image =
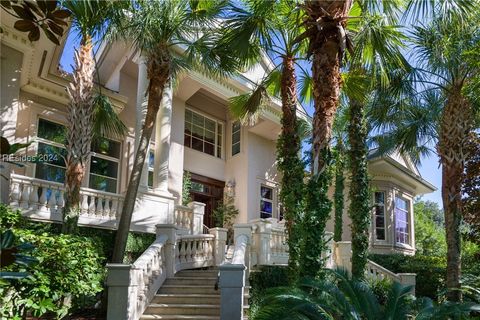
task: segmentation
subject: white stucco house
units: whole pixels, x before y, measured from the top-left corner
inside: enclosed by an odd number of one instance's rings
[[[228,108],[228,98],[249,91],[271,66],[270,60],[265,58],[253,69],[236,77],[220,81],[203,74],[192,72],[181,74],[171,98],[165,97],[158,116],[150,147],[150,158],[146,164],[131,228],[135,231],[156,233],[156,225],[175,225],[190,237],[214,230],[212,212],[227,190],[235,194],[235,204],[239,211],[236,222],[240,229],[248,227],[252,231],[250,245],[259,247],[265,234],[269,233],[268,256],[259,248],[250,258],[250,263],[284,263],[288,259],[281,222],[281,204],[278,200],[279,177],[275,164],[275,146],[280,130],[281,106],[276,100],[266,107],[258,122],[252,126],[242,126],[231,117]],[[1,57],[1,135],[11,142],[33,142],[19,156],[64,153],[62,131],[68,98],[65,88],[70,76],[59,69],[59,62],[65,43],[58,47],[42,36],[40,41],[31,43],[25,34],[12,29],[13,19],[2,12]],[[115,229],[130,174],[144,110],[143,98],[147,83],[146,68],[141,56],[125,43],[103,44],[97,49],[98,73],[102,92],[110,98],[122,120],[130,131],[123,140],[107,139],[98,145],[93,145],[88,171],[82,191],[82,210],[79,222],[84,226]],[[417,168],[409,159],[399,154],[383,157],[370,157],[369,167],[374,193],[372,200],[371,251],[380,253],[399,252],[415,254],[413,197],[434,191],[434,187],[422,178]],[[22,210],[26,216],[39,221],[60,221],[63,202],[64,162],[60,158],[36,164],[28,163],[23,167],[4,165],[10,176],[9,181],[2,181],[1,190],[2,201]],[[192,194],[193,203],[188,207],[181,206],[182,180],[185,170],[191,173],[193,185]],[[345,211],[344,241],[350,240],[349,219]],[[298,115],[308,119],[305,111],[299,106]],[[218,241],[218,234],[209,238],[205,241]],[[333,232],[333,224],[330,220],[326,229]],[[169,271],[166,276],[174,275],[175,271]]]

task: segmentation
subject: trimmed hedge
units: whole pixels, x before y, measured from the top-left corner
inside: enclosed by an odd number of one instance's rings
[[[251,271],[249,278],[249,282],[251,287],[249,293],[250,297],[249,299],[250,311],[249,318],[253,319],[256,312],[267,290],[271,288],[280,287],[289,285],[288,280],[289,282],[288,267],[286,266],[263,266],[257,271]]]

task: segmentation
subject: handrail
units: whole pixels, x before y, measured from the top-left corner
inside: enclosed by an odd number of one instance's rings
[[[383,277],[388,278],[392,280],[397,282],[401,282],[400,276],[380,265],[370,260],[367,260],[367,274],[374,277],[378,274],[381,274]]]

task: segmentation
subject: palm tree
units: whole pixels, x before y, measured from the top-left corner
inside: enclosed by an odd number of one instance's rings
[[[73,232],[77,227],[80,199],[80,188],[85,175],[87,162],[89,158],[94,126],[95,108],[96,103],[94,83],[95,61],[93,55],[93,39],[104,27],[109,17],[116,12],[116,5],[109,1],[93,0],[85,1],[74,0],[64,2],[63,6],[71,12],[73,19],[72,27],[78,32],[81,39],[79,49],[75,50],[73,80],[67,88],[70,99],[67,111],[66,154],[65,194],[64,220],[63,232]],[[98,98],[98,102],[102,102],[102,98]]]
[[[459,304],[447,303],[436,305],[428,298],[420,298],[413,304],[411,300],[411,287],[393,283],[388,291],[385,303],[381,304],[367,282],[351,279],[346,271],[341,270],[331,271],[326,269],[329,279],[318,280],[304,279],[297,287],[283,287],[270,289],[260,303],[260,309],[253,315],[253,320],[288,319],[367,319],[371,320],[380,319],[448,319],[452,318],[459,319],[467,318],[470,313],[476,307],[472,304]]]
[[[412,37],[414,48],[414,55],[419,63],[412,77],[418,88],[416,96],[411,97],[407,94],[404,98],[392,95],[392,98],[400,102],[386,104],[390,110],[380,110],[373,115],[379,128],[385,129],[387,134],[378,140],[382,151],[387,151],[399,145],[400,151],[410,153],[418,161],[421,155],[428,154],[430,146],[435,146],[442,168],[442,196],[445,220],[447,247],[447,287],[449,291],[447,296],[450,300],[457,301],[461,299],[460,284],[461,263],[460,224],[462,215],[461,188],[464,178],[464,164],[468,154],[468,138],[473,126],[475,111],[478,115],[478,85],[480,77],[480,68],[478,64],[478,56],[480,24],[479,17],[451,15],[449,17],[439,16],[429,23],[415,28]],[[478,2],[474,11],[480,8]]]
[[[140,180],[153,128],[163,95],[164,91],[174,83],[174,78],[180,72],[191,69],[206,70],[215,75],[231,66],[221,58],[228,53],[213,48],[213,44],[216,36],[213,31],[217,29],[222,12],[227,2],[222,1],[194,1],[180,0],[146,1],[132,1],[124,20],[115,26],[114,35],[131,41],[146,59],[148,79],[149,83],[147,91],[148,97],[147,110],[129,182],[116,236],[113,257],[113,262],[122,262]]]
[[[231,108],[233,115],[247,122],[254,121],[271,95],[279,94],[281,98],[282,110],[282,131],[277,144],[277,166],[282,175],[281,188],[279,197],[283,207],[289,248],[289,275],[292,282],[297,281],[300,260],[301,234],[301,219],[302,215],[304,166],[299,156],[301,145],[301,138],[299,134],[299,122],[297,118],[297,81],[295,68],[298,64],[298,59],[304,49],[301,44],[295,41],[302,29],[298,27],[302,20],[302,12],[297,9],[295,1],[285,0],[272,2],[260,0],[245,0],[243,8],[233,6],[231,17],[227,22],[225,31],[224,44],[235,52],[236,56],[247,62],[256,62],[261,58],[261,54],[265,51],[277,57],[277,65],[266,76],[253,92],[233,98],[231,102]],[[238,41],[245,38],[246,42]]]

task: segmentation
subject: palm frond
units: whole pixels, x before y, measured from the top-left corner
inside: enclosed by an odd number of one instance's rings
[[[128,129],[122,121],[112,105],[109,99],[105,96],[101,94],[97,94],[94,98],[94,118],[93,133],[94,139],[103,138],[120,138],[124,137],[128,133]]]
[[[258,85],[256,89],[251,92],[234,97],[229,99],[229,105],[230,111],[234,119],[238,119],[244,125],[253,125],[257,122],[260,115],[263,110],[270,99],[269,98],[268,93],[264,85]]]

